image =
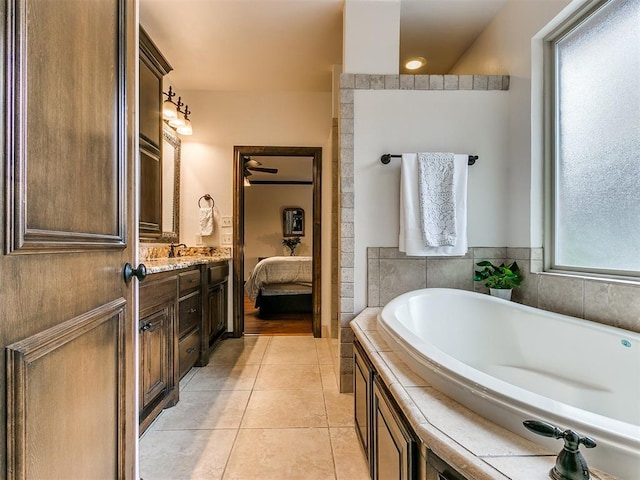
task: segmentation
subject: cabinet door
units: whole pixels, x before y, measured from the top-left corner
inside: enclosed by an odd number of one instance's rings
[[[374,480],[410,480],[416,478],[416,459],[417,447],[416,442],[398,411],[392,400],[385,390],[377,375],[374,380],[373,393],[373,439],[372,443],[373,455]]]
[[[226,330],[227,312],[227,283],[225,282],[215,285],[209,289],[208,302],[208,320],[207,331],[210,345]]]
[[[371,422],[371,404],[372,399],[371,390],[373,382],[373,369],[358,342],[354,342],[354,417],[357,433],[370,465],[371,472],[370,436],[369,430]]]
[[[465,480],[465,477],[459,473],[430,450],[427,451],[426,466],[426,480]]]
[[[139,320],[140,340],[140,400],[141,418],[145,412],[162,394],[166,392],[171,382],[172,370],[170,362],[170,349],[172,340],[169,336],[169,332],[173,330],[169,328],[173,321],[174,304],[170,303],[163,305],[156,311]]]

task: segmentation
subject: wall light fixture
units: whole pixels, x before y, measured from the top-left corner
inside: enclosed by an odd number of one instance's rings
[[[181,97],[178,97],[177,102],[172,99],[176,96],[176,94],[170,85],[168,92],[163,92],[163,94],[167,96],[163,103],[163,120],[176,130],[180,135],[192,135],[193,132],[189,116],[191,112],[185,104],[181,101]],[[182,108],[184,105],[184,111]]]

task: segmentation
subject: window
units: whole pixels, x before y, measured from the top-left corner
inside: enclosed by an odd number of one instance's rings
[[[640,276],[640,0],[611,0],[597,2],[548,39],[547,48],[549,71],[550,122],[548,126],[551,175],[550,215],[551,235],[549,242],[552,269],[630,276]]]

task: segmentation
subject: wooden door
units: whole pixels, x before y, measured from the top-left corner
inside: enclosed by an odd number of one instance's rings
[[[24,479],[39,478],[56,479],[133,478],[136,449],[134,322],[133,291],[137,282],[123,283],[123,264],[135,260],[134,198],[135,170],[134,127],[136,43],[135,2],[126,0],[5,0],[0,3],[0,50],[4,64],[1,79],[0,151],[3,164],[0,180],[3,202],[0,219],[3,247],[0,253],[0,341],[4,351],[0,361],[0,477]]]

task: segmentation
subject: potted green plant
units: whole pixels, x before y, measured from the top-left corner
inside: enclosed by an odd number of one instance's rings
[[[288,248],[289,248],[290,252],[290,256],[294,256],[294,252],[296,247],[300,244],[301,241],[299,237],[286,237],[284,238],[283,239],[282,244]]]
[[[483,281],[490,290],[491,295],[509,300],[511,299],[512,289],[519,286],[523,280],[519,267],[515,261],[508,265],[502,264],[496,266],[487,260],[476,263],[480,267],[485,267],[481,270],[476,270],[473,279],[475,281]]]

